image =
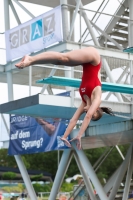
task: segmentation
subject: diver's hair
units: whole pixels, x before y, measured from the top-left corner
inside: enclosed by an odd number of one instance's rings
[[[100,107],[100,108],[104,113],[114,116],[114,114],[111,108],[105,107]]]
[[[103,113],[110,114],[108,115],[114,116],[114,114],[111,108],[105,107],[99,107],[97,111],[98,115],[97,117],[93,117],[93,115],[91,120],[94,121],[98,121],[103,115]]]

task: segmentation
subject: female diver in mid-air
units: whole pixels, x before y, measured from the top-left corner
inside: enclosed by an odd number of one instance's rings
[[[81,84],[79,90],[81,96],[82,102],[81,104],[70,121],[70,122],[62,138],[61,139],[68,147],[72,147],[71,146],[70,142],[76,140],[76,145],[78,149],[81,149],[81,138],[83,134],[87,128],[90,122],[90,120],[99,120],[102,116],[103,112],[106,112],[108,114],[113,115],[111,109],[103,107],[99,107],[101,102],[101,79],[100,75],[101,63],[101,59],[99,54],[97,50],[93,47],[82,48],[84,49],[74,50],[66,53],[50,52],[46,52],[39,54],[35,56],[27,56],[29,55],[24,56],[20,62],[15,65],[17,68],[22,69],[31,65],[40,64],[46,64],[63,65],[73,67],[78,65],[82,65],[83,67],[83,72]],[[75,126],[79,118],[85,111],[86,113],[84,119],[77,136],[68,142],[67,138],[68,136],[71,132]]]

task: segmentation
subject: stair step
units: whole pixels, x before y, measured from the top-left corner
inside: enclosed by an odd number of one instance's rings
[[[127,24],[128,20],[129,19],[123,18],[122,17],[119,21],[120,24],[120,22],[123,23]]]
[[[120,44],[125,45],[128,43],[128,40],[122,40],[114,38],[113,38],[116,42]]]
[[[123,15],[124,16],[125,16],[129,17],[129,12],[127,11],[125,11]]]
[[[117,24],[118,25],[114,26],[114,29],[125,30],[123,31],[128,31],[128,26],[124,26]]]
[[[128,38],[128,34],[120,32],[115,31],[115,32],[110,33],[111,36],[117,36],[122,38],[126,38],[127,39]]]

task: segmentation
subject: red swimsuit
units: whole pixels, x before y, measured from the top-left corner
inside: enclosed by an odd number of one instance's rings
[[[82,100],[86,103],[85,98],[84,100],[83,95],[87,95],[90,99],[91,97],[91,95],[95,87],[100,86],[101,86],[101,83],[98,77],[98,73],[101,67],[101,62],[96,66],[95,66],[89,63],[83,64],[83,71],[82,80],[79,90]]]

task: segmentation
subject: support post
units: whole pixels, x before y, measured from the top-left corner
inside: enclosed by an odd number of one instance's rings
[[[29,66],[29,96],[31,96],[31,91],[32,93],[31,89],[32,85],[32,66]]]
[[[116,83],[120,83],[120,82],[124,76],[128,71],[129,67],[129,64],[122,73],[116,82]],[[111,92],[106,96],[105,100],[108,100],[112,93]]]
[[[74,12],[73,8],[70,8],[70,12],[69,10],[70,14],[70,25],[71,23],[73,18]],[[75,36],[74,27],[73,30],[71,37],[71,41],[75,41]]]
[[[133,46],[133,41],[131,36],[133,35],[133,21],[129,21],[128,31],[129,39],[129,45],[128,43],[129,46]],[[133,0],[128,0],[129,14],[129,19],[132,20],[133,20]],[[130,82],[132,86],[133,83],[133,62],[131,59],[130,64]],[[133,120],[133,105],[131,105],[131,116]],[[133,103],[133,95],[131,95],[131,100]]]
[[[17,0],[13,0],[16,4],[28,14],[31,18],[35,18],[35,16],[28,10]]]
[[[81,1],[82,0],[77,0],[77,3],[74,15],[73,16],[71,24],[69,36],[68,35],[68,40],[70,40],[73,32],[74,26],[74,25],[76,18],[79,8]]]
[[[88,176],[85,170],[84,169],[83,165],[82,164],[81,159],[80,161],[76,153],[74,153],[74,156],[77,163],[79,169],[83,177],[85,184],[85,185],[87,189],[88,194],[89,194],[91,199],[96,200],[96,197],[93,190],[92,185]]]
[[[40,93],[43,94],[45,90],[46,88],[47,90],[48,84],[44,84],[42,88]],[[56,71],[56,65],[55,68],[52,69],[49,75],[49,77],[54,75]]]
[[[31,199],[33,200],[37,200],[37,199],[34,189],[32,185],[29,177],[23,162],[21,158],[21,156],[17,155],[15,156],[14,156],[21,173],[25,184]],[[8,92],[8,100],[11,101],[14,99],[13,94],[13,85],[12,72],[7,72],[7,76]],[[5,30],[6,30],[10,29],[9,12],[9,0],[4,0],[4,7],[5,23]]]
[[[60,162],[56,175],[54,182],[49,198],[49,200],[53,200],[57,198],[56,197],[57,195],[63,180],[69,165],[72,157],[73,153],[71,149],[66,149],[66,151],[65,149],[61,158]]]
[[[14,99],[13,92],[13,81],[12,72],[10,71],[8,72],[7,73],[7,79],[8,93],[8,97],[9,101],[12,101]]]
[[[31,199],[33,200],[37,200],[36,194],[30,180],[30,178],[28,174],[25,166],[22,160],[21,156],[14,156],[15,158],[20,171],[23,178],[24,182],[26,186],[26,188],[29,194]]]
[[[85,170],[90,178],[92,182],[93,183],[96,190],[99,196],[102,200],[107,200],[108,198],[98,178],[97,177],[97,176],[94,170],[89,161],[85,155],[83,151],[84,150],[78,150],[75,144],[75,142],[72,142],[72,146],[73,146],[77,154],[78,159],[80,160],[83,165],[85,169]]]
[[[62,5],[62,20],[63,34],[63,40],[66,41],[67,40],[68,32],[68,7],[65,5],[62,4],[67,4],[67,0],[60,0],[60,5]]]
[[[111,189],[112,188],[117,176],[118,176],[119,171],[121,168],[121,164],[118,168],[109,179],[105,185],[104,188],[104,190],[107,194]]]
[[[132,152],[129,165],[127,173],[126,181],[124,191],[122,200],[128,199],[129,192],[130,188],[131,181],[133,170],[133,149],[132,147]]]
[[[22,23],[21,22],[20,19],[18,15],[12,2],[11,0],[10,2],[10,6],[15,17],[16,21],[17,21],[18,25]]]
[[[9,136],[10,132],[10,131],[8,127],[7,123],[3,114],[1,114],[2,119],[4,123],[6,130]]]
[[[62,19],[63,35],[63,40],[66,41],[68,36],[69,29],[68,26],[68,7],[65,5],[62,4],[67,4],[67,0],[60,0],[60,4],[62,5]],[[65,77],[72,77],[72,70],[74,70],[70,67],[66,66],[63,67],[68,70],[65,71]],[[71,91],[72,99],[71,104],[73,107],[73,101],[74,91],[73,87],[71,90],[71,87],[66,87],[67,92],[68,91]],[[70,29],[73,30],[73,27]],[[72,36],[72,31],[71,34]]]
[[[119,171],[118,176],[117,176],[115,181],[113,185],[113,188],[109,197],[109,200],[114,200],[117,192],[119,188],[121,182],[126,172],[129,162],[129,161],[131,157],[132,148],[132,144],[131,143],[129,150],[128,148],[128,152]]]

